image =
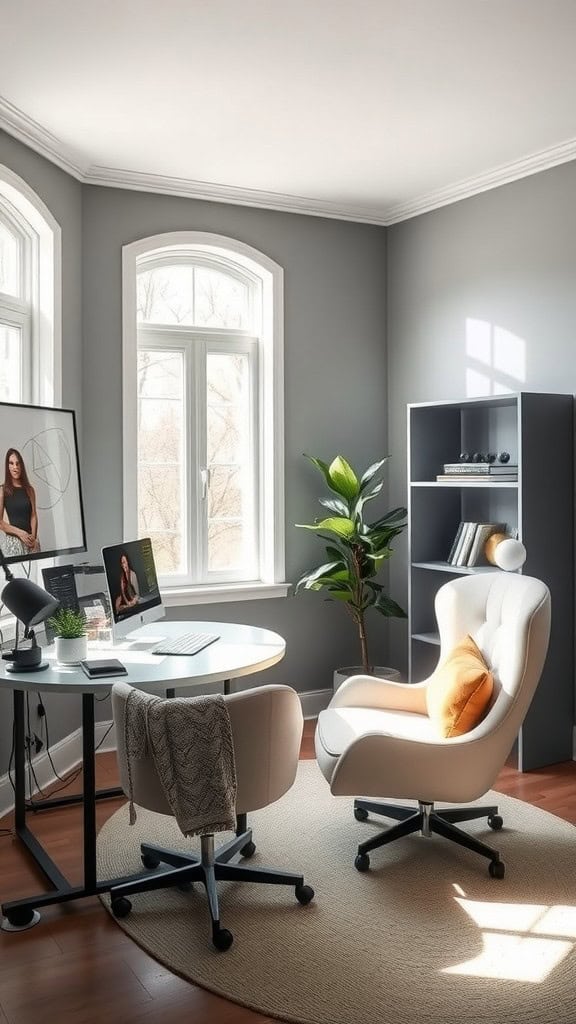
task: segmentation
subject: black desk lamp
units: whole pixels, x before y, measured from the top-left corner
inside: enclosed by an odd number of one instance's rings
[[[32,641],[30,647],[18,648],[17,638],[14,649],[10,652],[2,655],[2,659],[10,662],[6,666],[6,672],[32,672],[42,670],[48,667],[48,662],[42,660],[42,651],[36,640],[33,628],[41,623],[56,611],[60,603],[57,599],[26,577],[14,577],[5,561],[4,556],[0,549],[0,562],[7,581],[0,598],[5,607],[24,625],[24,639]]]

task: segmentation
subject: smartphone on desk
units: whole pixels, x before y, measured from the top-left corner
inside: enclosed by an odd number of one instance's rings
[[[118,659],[94,659],[90,660],[84,660],[80,661],[80,665],[85,674],[90,678],[95,679],[111,676],[123,676],[129,674],[126,668]]]

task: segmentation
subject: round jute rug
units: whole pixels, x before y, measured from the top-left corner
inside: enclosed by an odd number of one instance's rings
[[[503,880],[490,879],[485,859],[440,838],[407,837],[371,854],[371,871],[360,875],[353,866],[356,845],[381,827],[375,819],[361,824],[353,818],[351,798],[333,798],[315,762],[301,762],[295,787],[276,804],[250,816],[258,851],[250,862],[302,872],[317,894],[310,906],[298,905],[290,888],[220,882],[222,924],[233,932],[236,941],[227,953],[216,953],[210,941],[209,919],[202,887],[187,894],[173,889],[134,897],[132,914],[118,923],[138,944],[171,970],[214,992],[267,1015],[308,1024],[413,1024],[417,1021],[427,1024],[572,1024],[576,1019],[576,828],[523,802],[493,793],[481,802],[498,802],[505,824],[502,833],[492,833],[483,819],[463,826],[499,849],[508,869]],[[139,844],[142,839],[183,848],[191,846],[171,819],[139,810],[136,826],[129,828],[126,807],[109,818],[99,835],[100,877],[124,875],[140,869]]]

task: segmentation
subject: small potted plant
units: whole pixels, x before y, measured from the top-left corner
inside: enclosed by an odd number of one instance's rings
[[[55,634],[56,654],[58,663],[62,665],[74,665],[87,658],[87,629],[86,618],[83,612],[68,608],[60,608],[48,622]]]
[[[326,592],[328,599],[341,603],[350,615],[357,629],[360,647],[361,665],[337,670],[334,675],[334,689],[349,675],[361,672],[399,679],[399,673],[394,669],[374,667],[369,655],[365,618],[367,610],[372,609],[385,617],[407,617],[402,608],[386,594],[382,585],[375,579],[381,567],[392,554],[391,542],[405,527],[406,509],[401,507],[389,511],[372,522],[366,521],[365,506],[381,492],[384,483],[378,477],[387,459],[374,463],[359,477],[342,455],[337,456],[330,465],[317,458],[305,455],[322,474],[329,488],[337,496],[318,499],[331,515],[319,518],[312,524],[296,524],[302,528],[314,531],[326,544],[325,549],[327,560],[301,577],[296,586],[296,592],[302,589]]]

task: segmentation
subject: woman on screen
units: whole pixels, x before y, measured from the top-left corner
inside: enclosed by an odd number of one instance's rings
[[[22,455],[16,448],[8,448],[5,458],[4,483],[0,488],[0,530],[4,535],[2,542],[2,548],[6,557],[29,554],[40,551],[38,536],[38,521],[35,490],[29,481]]]
[[[139,601],[140,597],[139,586],[137,576],[130,564],[128,556],[124,551],[120,556],[120,593],[116,599],[115,603],[116,613],[134,607]]]

